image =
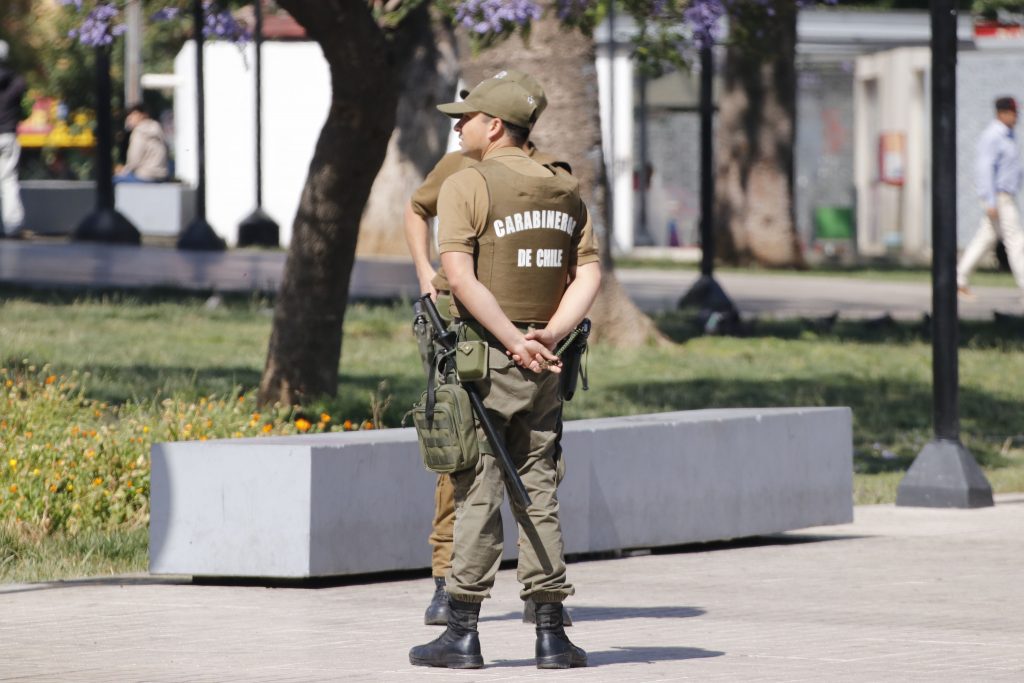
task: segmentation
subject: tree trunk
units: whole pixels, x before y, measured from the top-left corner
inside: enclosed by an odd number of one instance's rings
[[[601,243],[603,279],[602,286],[590,316],[594,325],[591,340],[626,346],[667,341],[647,316],[635,306],[616,279],[612,267],[606,216],[607,179],[605,175],[598,103],[598,90],[593,39],[574,29],[564,28],[559,21],[554,1],[540,2],[544,12],[542,19],[535,21],[528,41],[516,35],[501,43],[463,60],[463,78],[469,87],[505,68],[513,68],[527,72],[540,82],[548,98],[548,105],[530,137],[541,151],[557,156],[571,164]]]
[[[715,224],[719,258],[731,264],[756,264],[772,267],[804,267],[804,262],[795,226],[793,194],[796,88],[795,50],[797,10],[793,1],[773,3],[774,16],[767,16],[765,8],[754,2],[743,2],[730,5],[731,40],[727,48],[716,143],[718,160],[716,172]]]
[[[401,70],[396,126],[389,143],[384,163],[376,177],[360,225],[357,255],[390,255],[408,257],[408,252],[403,233],[403,214],[412,190],[420,185],[428,172],[444,153],[452,122],[435,111],[434,105],[451,100],[455,94],[459,70],[456,42],[453,28],[437,9],[423,4],[403,20],[401,27],[403,40],[396,41],[398,48],[397,60]]]
[[[277,0],[321,47],[331,70],[332,103],[313,156],[293,227],[293,236],[276,305],[265,370],[261,380],[259,396],[261,402],[299,403],[313,396],[336,393],[342,329],[360,217],[375,175],[383,160],[394,125],[397,96],[397,83],[388,45],[363,0]]]

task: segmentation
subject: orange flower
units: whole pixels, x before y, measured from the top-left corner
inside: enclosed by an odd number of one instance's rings
[[[364,430],[365,429],[373,429],[374,427],[373,422],[369,420],[366,420],[363,425]]]
[[[312,426],[310,421],[304,418],[298,418],[295,423],[297,429],[301,432],[305,432],[309,430]]]
[[[103,479],[99,477],[97,477],[92,482],[94,486],[98,486],[102,484],[103,483]]]
[[[320,421],[324,423],[328,423],[331,422],[331,417],[329,414],[325,413],[321,413],[320,417]]]
[[[351,430],[353,427],[351,420],[346,419],[343,424],[343,428],[346,430]]]
[[[17,485],[15,484],[11,484],[8,490],[12,493],[16,493],[18,489]]]
[[[263,433],[268,433],[272,431],[273,427],[273,425],[269,423],[268,423],[264,425],[263,425],[262,429]]]
[[[54,375],[49,375],[45,380],[45,385],[49,385],[53,384],[56,380],[56,376]]]

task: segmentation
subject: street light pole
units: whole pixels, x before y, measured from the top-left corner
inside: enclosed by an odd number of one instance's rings
[[[958,319],[955,271],[956,259],[956,99],[957,13],[955,0],[931,0],[932,101],[932,230],[933,380],[934,438],[920,452],[898,487],[897,505],[931,507],[980,507],[993,505],[991,487],[971,453],[961,444],[958,411]]]
[[[713,139],[714,117],[713,81],[714,71],[713,46],[710,41],[700,48],[701,71],[700,92],[701,209],[700,228],[702,254],[701,263],[701,275],[691,288],[679,301],[679,308],[697,308],[701,310],[700,317],[710,319],[713,314],[738,316],[735,306],[713,275],[715,251],[714,228],[714,156]]]
[[[240,222],[238,230],[238,247],[254,245],[273,247],[279,246],[279,226],[262,208],[262,73],[263,16],[262,11],[262,0],[254,0],[255,34],[254,38],[255,104],[255,172],[256,208]]]
[[[202,0],[192,0],[193,31],[196,50],[195,60],[196,68],[197,144],[196,148],[197,164],[196,208],[195,217],[176,243],[179,249],[203,250],[225,250],[225,242],[215,232],[206,220],[206,179],[205,156],[205,104],[204,81],[204,40],[203,33],[205,22]]]
[[[110,73],[110,45],[100,45],[95,48],[96,152],[95,174],[96,182],[96,208],[78,224],[73,235],[74,240],[106,242],[138,245],[141,241],[140,234],[133,224],[115,209],[115,198],[113,182],[113,144],[111,108],[112,88]]]

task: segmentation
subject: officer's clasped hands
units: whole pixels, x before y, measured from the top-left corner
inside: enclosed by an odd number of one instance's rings
[[[561,361],[554,354],[549,347],[540,340],[542,330],[531,330],[523,337],[522,341],[508,350],[509,355],[517,365],[534,372],[540,372],[545,370],[558,374],[561,370]]]

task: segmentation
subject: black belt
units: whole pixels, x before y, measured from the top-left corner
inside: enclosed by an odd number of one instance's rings
[[[465,332],[466,339],[473,340],[479,340],[487,342],[490,346],[494,347],[506,353],[507,351],[506,347],[488,330],[480,323],[474,319],[456,319],[456,323],[463,323]],[[513,325],[522,332],[526,332],[530,329],[539,329],[544,327],[547,323],[532,323],[512,321]]]

